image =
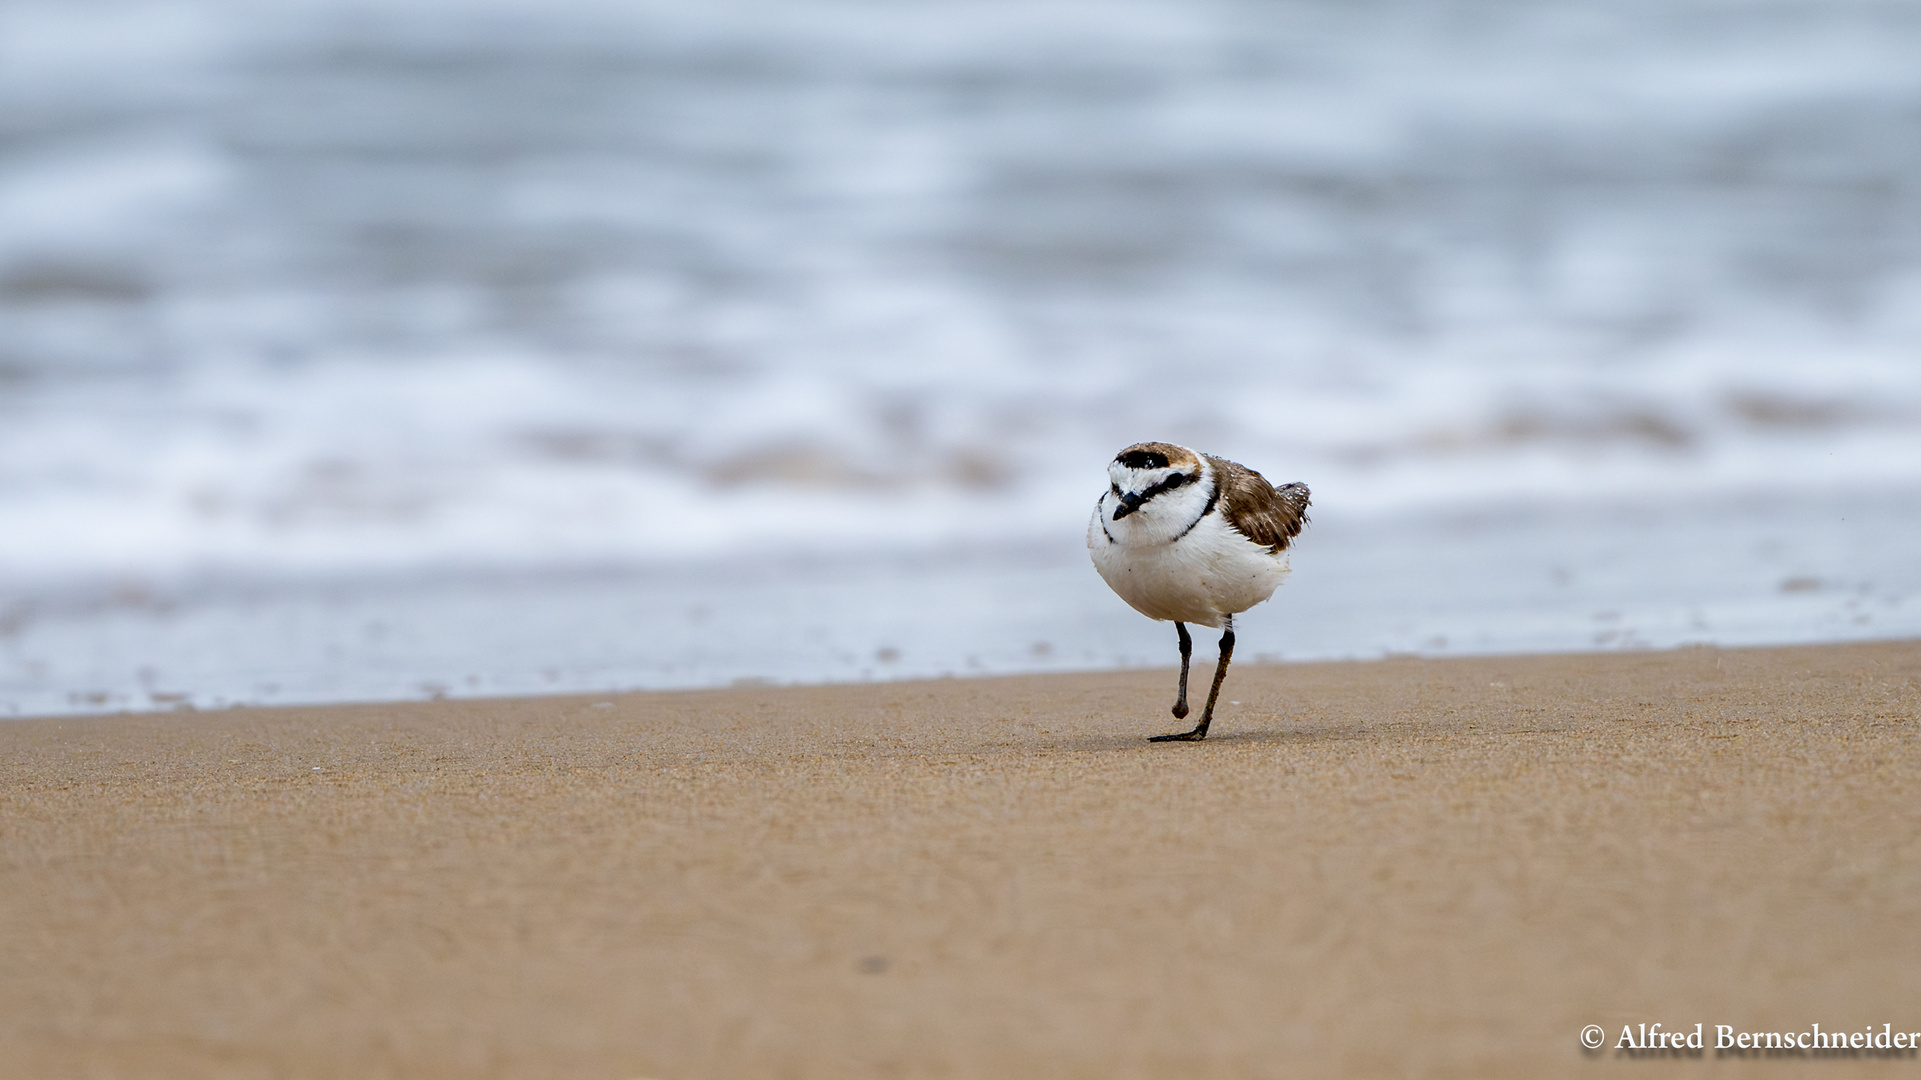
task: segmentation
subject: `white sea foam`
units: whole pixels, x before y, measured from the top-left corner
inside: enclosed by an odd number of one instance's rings
[[[0,435],[0,563],[24,578],[171,575],[226,566],[251,573],[404,569],[445,564],[526,568],[776,550],[892,549],[959,540],[1042,540],[1077,518],[1107,455],[1136,434],[1175,438],[1236,456],[1285,478],[1310,478],[1324,504],[1346,514],[1540,500],[1673,499],[1777,489],[1921,486],[1920,394],[1913,365],[1865,358],[1833,358],[1793,382],[1712,356],[1670,358],[1596,387],[1553,385],[1523,366],[1508,381],[1494,364],[1433,365],[1370,388],[1283,370],[1190,372],[1180,393],[1162,393],[1163,373],[1145,365],[1111,370],[1103,382],[1049,387],[1016,377],[998,385],[990,364],[963,376],[810,379],[780,368],[718,384],[658,382],[509,356],[464,359],[312,362],[290,367],[203,364],[151,386],[29,390]]]

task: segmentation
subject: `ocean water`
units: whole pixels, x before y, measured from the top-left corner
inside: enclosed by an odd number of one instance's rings
[[[1243,652],[1296,658],[1807,641],[1921,634],[1921,6],[1887,2],[1223,2],[615,3],[590,0],[414,0],[408,3],[13,0],[0,9],[0,714],[1091,668],[1170,662],[1171,634],[1107,596],[1078,545],[1108,457],[1144,437],[1184,442],[1314,488],[1315,516],[1281,596],[1244,619]]]

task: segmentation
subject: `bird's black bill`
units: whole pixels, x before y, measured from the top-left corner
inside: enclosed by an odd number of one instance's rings
[[[1113,513],[1113,520],[1117,521],[1135,512],[1144,501],[1141,496],[1133,493],[1129,493],[1120,497],[1120,504]]]

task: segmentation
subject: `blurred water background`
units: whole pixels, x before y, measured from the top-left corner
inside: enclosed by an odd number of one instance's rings
[[[1081,536],[1113,451],[1141,438],[1180,441],[1313,486],[1316,510],[1285,589],[1242,621],[1246,654],[1290,658],[1831,640],[1921,633],[1921,7],[1893,0],[970,0],[651,3],[592,0],[9,0],[0,7],[0,714],[1090,668],[1173,661],[1172,631],[1127,611],[1087,566]]]

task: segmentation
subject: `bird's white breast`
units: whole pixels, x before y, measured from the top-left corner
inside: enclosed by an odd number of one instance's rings
[[[1140,532],[1156,538],[1152,540],[1124,529],[1134,518],[1111,522],[1111,509],[1105,499],[1095,509],[1087,540],[1097,572],[1124,601],[1147,617],[1219,628],[1229,615],[1242,612],[1270,598],[1290,570],[1285,553],[1273,553],[1232,528],[1218,510],[1194,520],[1201,507],[1177,521],[1179,527],[1194,524],[1176,539],[1158,539],[1174,532],[1150,520]]]

